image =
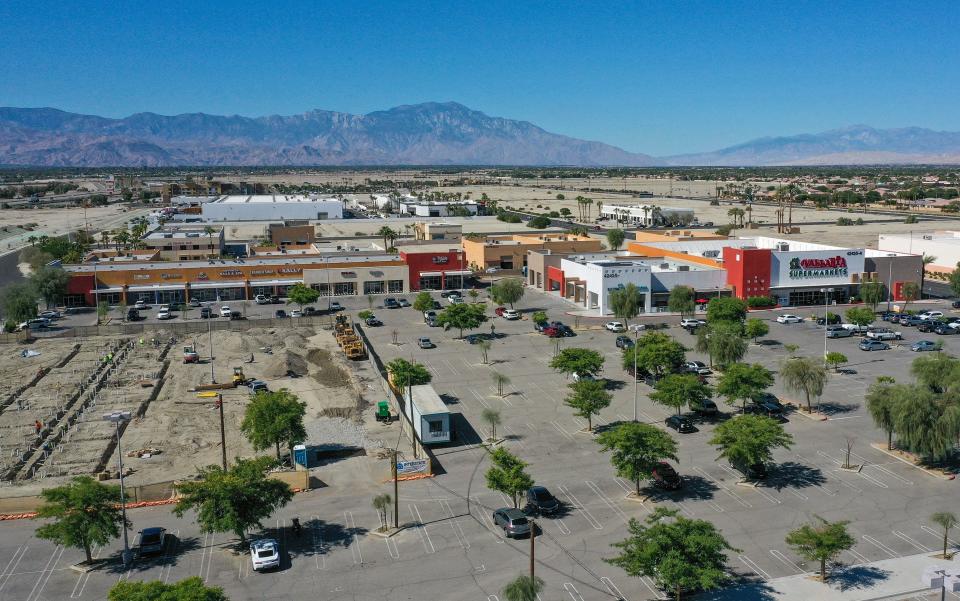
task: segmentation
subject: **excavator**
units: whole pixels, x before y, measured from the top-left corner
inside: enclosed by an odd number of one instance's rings
[[[196,350],[194,345],[183,346],[183,364],[194,363],[199,363],[199,355]]]

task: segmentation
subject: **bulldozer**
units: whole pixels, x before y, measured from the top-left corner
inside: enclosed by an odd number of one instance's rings
[[[244,374],[243,367],[234,367],[233,370],[232,383],[233,381],[234,386],[240,386],[245,385],[248,381]]]
[[[183,364],[194,363],[199,363],[199,355],[196,350],[194,345],[183,346]]]

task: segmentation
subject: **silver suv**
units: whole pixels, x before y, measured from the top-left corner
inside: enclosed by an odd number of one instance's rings
[[[828,338],[836,338],[849,337],[853,336],[853,331],[849,329],[844,328],[838,325],[832,325],[827,327],[825,336]]]
[[[511,538],[526,535],[530,533],[530,524],[528,518],[521,510],[514,508],[502,508],[494,511],[493,516],[494,523],[503,528],[504,534],[507,538]]]

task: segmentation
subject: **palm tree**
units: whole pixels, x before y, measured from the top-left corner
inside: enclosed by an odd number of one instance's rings
[[[943,540],[943,554],[941,558],[948,559],[948,542],[949,544],[948,534],[950,529],[957,525],[958,519],[955,514],[948,512],[938,512],[931,515],[930,520],[942,527],[944,531]]]
[[[203,232],[208,235],[209,241],[210,250],[213,251],[213,234],[217,231],[212,226],[208,225],[204,227]],[[215,254],[211,251],[208,256],[209,257]],[[216,256],[219,256],[219,253],[216,253]]]
[[[502,420],[500,411],[492,408],[487,408],[482,411],[481,415],[482,419],[488,423],[491,427],[491,434],[490,438],[492,441],[496,441],[496,427],[501,424]]]
[[[30,235],[27,239],[31,246],[34,246],[38,240],[38,237],[35,235]]]
[[[509,583],[502,591],[504,598],[508,601],[537,601],[540,592],[544,589],[544,581],[538,577],[522,575]]]
[[[920,298],[922,298],[922,292],[926,273],[927,269],[926,270],[927,266],[933,263],[937,260],[937,257],[932,255],[922,254],[922,269],[920,283]]]
[[[377,236],[383,238],[384,244],[384,250],[389,249],[390,245],[390,241],[396,238],[396,232],[388,226],[382,226],[377,232]]]
[[[100,233],[100,247],[108,246],[110,242],[110,233],[105,230]]]

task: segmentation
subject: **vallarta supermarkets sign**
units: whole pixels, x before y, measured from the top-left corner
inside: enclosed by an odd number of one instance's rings
[[[837,255],[829,258],[804,258],[794,257],[790,259],[788,275],[792,279],[848,277],[848,265],[845,257]]]

